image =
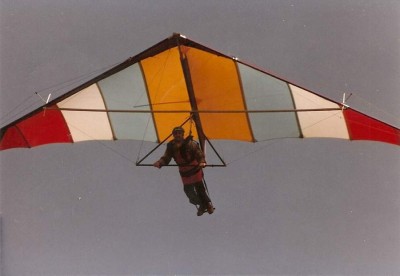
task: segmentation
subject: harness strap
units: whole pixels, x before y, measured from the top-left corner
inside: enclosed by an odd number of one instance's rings
[[[205,189],[211,201],[210,194],[209,193],[207,184],[203,175],[203,184],[204,182]]]
[[[185,172],[179,171],[179,172],[182,177],[188,177],[194,175],[201,170],[201,167],[197,166],[190,169],[191,170],[183,171]]]

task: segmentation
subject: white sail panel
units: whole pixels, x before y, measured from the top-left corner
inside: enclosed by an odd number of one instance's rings
[[[332,111],[319,111],[297,112],[302,133],[304,138],[315,137],[338,138],[349,139],[349,136],[344,116],[342,110],[334,110]],[[341,108],[338,104],[323,98],[305,90],[293,85],[289,85],[295,102],[296,109],[312,109],[335,108]]]
[[[74,142],[89,140],[112,140],[113,136],[108,117],[106,112],[78,111],[68,111],[62,110],[63,115],[70,131]],[[85,89],[65,99],[57,104],[58,108],[97,109],[105,110],[104,101],[96,84],[93,84]]]

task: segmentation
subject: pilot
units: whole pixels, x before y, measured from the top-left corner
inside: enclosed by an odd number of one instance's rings
[[[203,169],[206,165],[205,157],[197,142],[193,140],[191,135],[184,139],[184,129],[179,126],[172,130],[173,139],[167,144],[167,148],[163,156],[153,164],[154,167],[161,168],[161,167],[169,164],[172,158],[174,159],[179,168],[179,172],[183,183],[184,191],[192,204],[199,205],[197,215],[200,216],[206,212],[210,214],[214,213],[214,208],[210,199],[206,191],[203,176]]]

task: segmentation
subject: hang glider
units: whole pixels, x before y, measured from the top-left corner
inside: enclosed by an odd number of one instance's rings
[[[185,122],[189,116],[194,122],[193,136],[200,141],[203,148],[206,139],[222,139],[254,142],[280,138],[339,138],[351,140],[370,140],[400,145],[400,129],[350,108],[344,103],[339,103],[226,55],[195,42],[179,34],[175,34],[102,74],[92,79],[2,128],[0,134],[0,150],[15,148],[28,148],[53,143],[72,143],[90,140],[115,140],[126,139],[151,141],[159,143],[169,136],[172,128]]]

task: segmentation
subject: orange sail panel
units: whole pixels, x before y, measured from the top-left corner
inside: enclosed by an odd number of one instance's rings
[[[195,95],[198,110],[230,111],[228,110],[243,111],[243,113],[201,113],[200,116],[204,132],[209,139],[227,139],[247,141],[254,141],[250,128],[243,95],[236,66],[233,60],[193,48],[190,48],[186,53],[189,65],[191,78]]]
[[[162,140],[170,134],[172,129],[183,122],[190,116],[191,107],[181,64],[178,47],[174,47],[159,54],[141,61],[149,94],[149,101],[153,111],[183,111],[187,110],[187,113],[154,113],[153,117],[159,140]]]

